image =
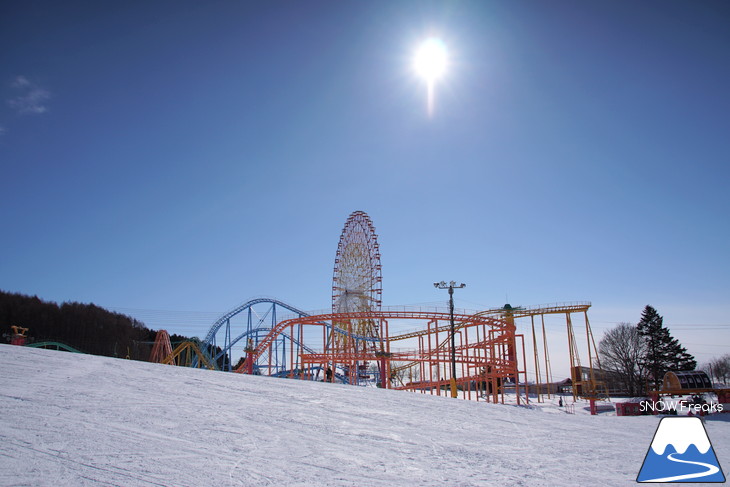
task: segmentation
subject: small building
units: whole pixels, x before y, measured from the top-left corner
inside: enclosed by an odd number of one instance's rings
[[[679,391],[690,390],[713,389],[712,383],[706,373],[700,370],[693,371],[670,371],[665,373],[662,385],[662,391]]]
[[[618,416],[637,416],[642,414],[641,409],[641,403],[637,402],[621,402],[615,404],[616,414]]]

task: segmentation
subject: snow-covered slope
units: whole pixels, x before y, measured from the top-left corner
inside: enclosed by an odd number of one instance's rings
[[[539,410],[472,402],[402,392],[197,370],[122,360],[0,345],[1,386],[0,391],[0,485],[234,486],[239,485],[423,486],[428,485],[633,485],[659,420],[654,417],[598,417],[548,413]],[[721,465],[730,466],[730,422],[708,421],[706,426]]]

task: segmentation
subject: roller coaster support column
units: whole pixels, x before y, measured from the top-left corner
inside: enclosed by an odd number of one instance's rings
[[[439,289],[448,289],[449,297],[450,319],[451,345],[451,376],[450,385],[452,398],[457,398],[458,395],[456,379],[455,343],[454,305],[453,302],[453,292],[455,288],[463,288],[466,286],[463,282],[457,286],[455,281],[451,281],[447,287],[446,282],[442,281],[434,284],[434,286]]]
[[[377,352],[375,354],[379,361],[380,373],[380,386],[384,389],[388,387],[389,379],[388,374],[386,368],[387,359],[392,355],[386,352]]]
[[[246,354],[246,358],[245,361],[246,365],[245,369],[245,373],[251,375],[253,374],[253,363],[254,359],[253,354],[255,350],[252,339],[248,339],[248,344],[245,350]]]

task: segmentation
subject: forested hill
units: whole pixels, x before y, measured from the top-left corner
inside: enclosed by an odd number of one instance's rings
[[[8,338],[12,333],[11,326],[15,325],[29,329],[27,334],[31,342],[50,340],[62,342],[87,353],[115,357],[127,357],[138,360],[147,360],[155,337],[155,332],[147,328],[143,323],[123,314],[112,312],[92,304],[84,304],[73,302],[58,304],[41,300],[38,297],[0,291],[0,333]]]

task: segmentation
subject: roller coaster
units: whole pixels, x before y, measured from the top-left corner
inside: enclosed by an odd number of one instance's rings
[[[223,370],[286,378],[336,382],[442,395],[450,383],[450,314],[439,310],[409,307],[390,307],[376,311],[310,314],[276,299],[258,298],[246,302],[222,316],[210,329],[200,348],[219,351],[213,357]],[[542,376],[540,364],[544,358],[545,383],[551,380],[548,348],[543,316],[553,314],[565,316],[571,355],[571,370],[579,370],[580,362],[572,315],[578,313],[586,318],[590,303],[568,303],[517,309],[498,308],[475,313],[455,312],[455,352],[458,369],[457,384],[463,398],[503,403],[506,390],[516,393],[517,401],[529,402],[527,383],[527,357],[524,334],[517,332],[516,320],[531,319],[534,366],[538,378]],[[572,378],[575,394],[590,398],[603,396],[602,385],[596,377],[582,377],[576,372]],[[364,321],[379,332],[374,336],[357,335],[350,324]],[[542,345],[534,325],[534,317],[542,320]],[[391,333],[393,322],[400,329],[412,329],[408,332]],[[539,380],[532,387],[539,395],[542,385]],[[589,343],[588,350],[595,352],[595,344]],[[333,371],[328,378],[326,370]]]
[[[451,381],[452,347],[451,314],[442,310],[410,307],[381,307],[382,283],[379,247],[373,225],[366,213],[358,211],[351,214],[346,222],[337,248],[333,278],[331,311],[309,313],[277,299],[264,297],[249,300],[217,318],[201,342],[182,344],[172,351],[168,338],[160,334],[153,348],[153,361],[275,377],[379,387],[431,394],[444,395]],[[457,367],[456,382],[462,398],[504,403],[506,390],[513,393],[518,404],[529,401],[527,359],[524,334],[517,332],[516,320],[529,319],[531,324],[532,364],[537,383],[533,385],[540,399],[543,376],[546,383],[551,381],[549,354],[544,319],[545,315],[565,315],[574,394],[596,399],[602,395],[600,382],[594,375],[591,366],[598,357],[587,314],[590,303],[582,302],[524,308],[505,307],[478,312],[454,311],[453,356]],[[577,313],[585,318],[589,375],[579,374],[581,367],[572,316]],[[535,325],[535,317],[542,322],[542,346]]]

